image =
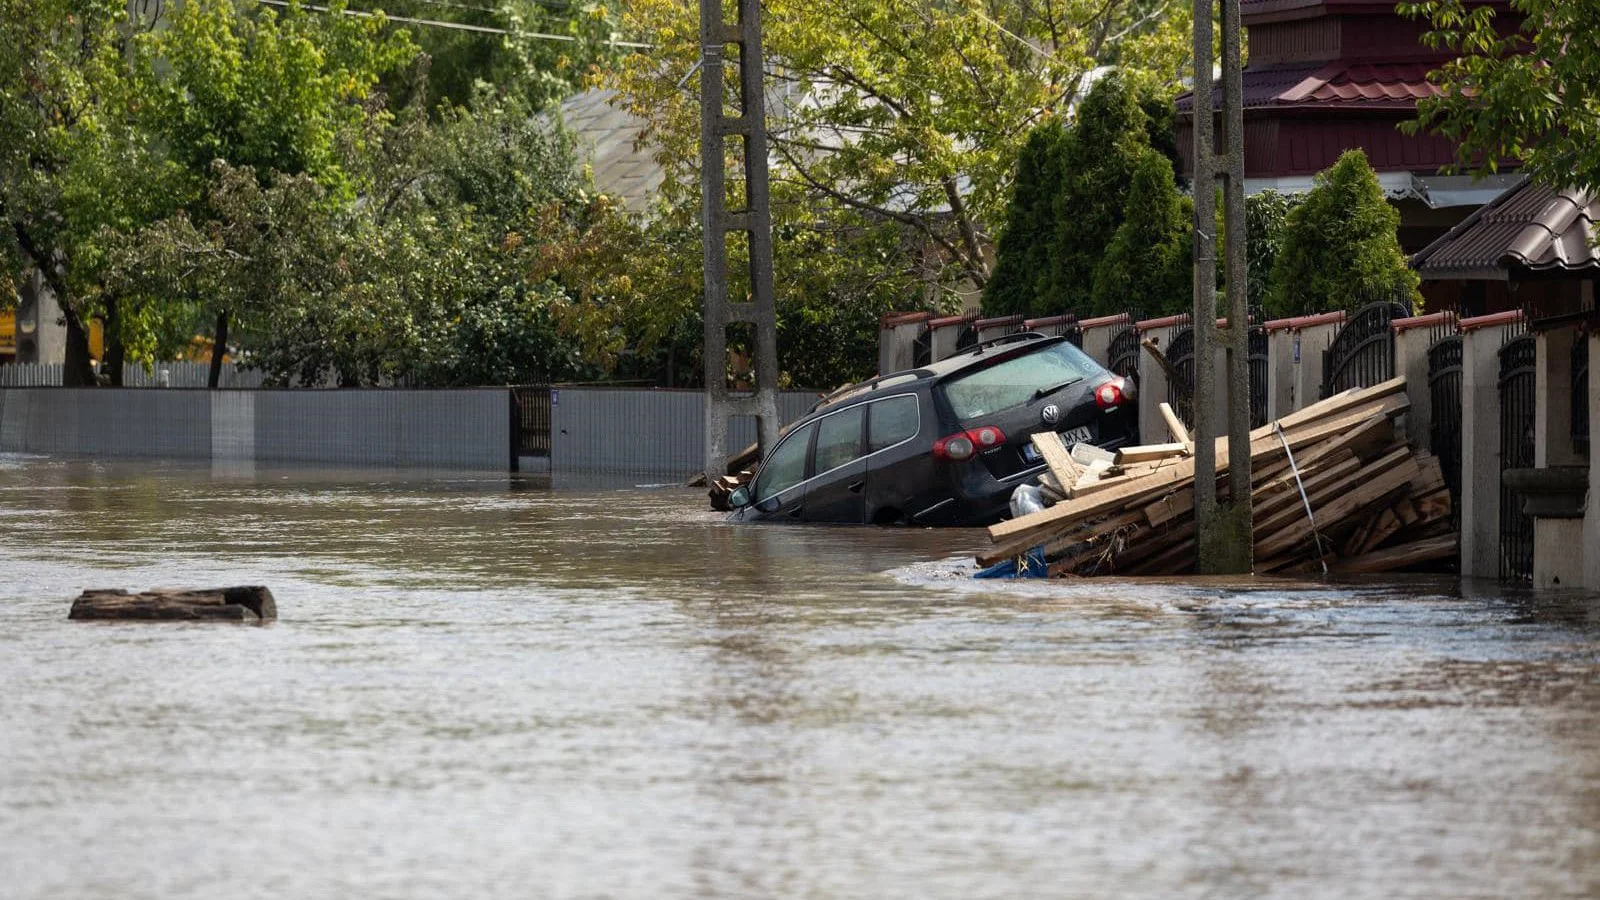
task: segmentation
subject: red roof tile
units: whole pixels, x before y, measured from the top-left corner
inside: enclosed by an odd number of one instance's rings
[[[1418,99],[1436,95],[1439,89],[1428,82],[1425,75],[1436,65],[1429,63],[1405,62],[1392,63],[1335,61],[1328,63],[1247,69],[1243,73],[1244,108],[1289,107],[1334,107],[1412,109]],[[1179,111],[1192,111],[1192,92],[1179,97],[1177,103]],[[1213,91],[1215,109],[1221,107],[1221,91],[1219,86]]]

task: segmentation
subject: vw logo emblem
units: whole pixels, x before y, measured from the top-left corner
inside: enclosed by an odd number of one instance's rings
[[[1050,425],[1054,425],[1060,420],[1061,414],[1060,408],[1054,404],[1049,404],[1044,407],[1042,411],[1042,418],[1044,423]]]

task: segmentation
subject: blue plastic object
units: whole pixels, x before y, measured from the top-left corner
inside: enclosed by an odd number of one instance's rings
[[[1048,567],[1044,557],[1043,545],[1032,548],[1022,556],[1004,561],[976,572],[973,577],[983,579],[1014,578],[1048,578]]]

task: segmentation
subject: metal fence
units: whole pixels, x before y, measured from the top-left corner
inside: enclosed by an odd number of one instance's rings
[[[1325,398],[1349,388],[1373,386],[1395,376],[1395,342],[1392,321],[1410,316],[1410,309],[1404,304],[1392,301],[1381,301],[1363,306],[1347,319],[1324,354],[1321,396]]]
[[[553,473],[605,473],[681,479],[701,470],[705,459],[704,415],[706,395],[696,390],[648,389],[557,386],[551,390],[551,465]],[[786,391],[777,395],[781,421],[788,423],[807,413],[821,396],[816,391]],[[757,440],[754,417],[737,416],[730,420],[727,448],[735,453]]]
[[[516,427],[516,455],[521,456],[549,456],[551,451],[551,388],[547,385],[524,385],[511,387]]]
[[[1587,329],[1581,329],[1575,334],[1571,354],[1571,439],[1574,451],[1583,454],[1588,454],[1590,450],[1589,387],[1589,334]]]
[[[1167,401],[1181,420],[1192,428],[1194,424],[1194,396],[1196,377],[1195,335],[1193,326],[1186,314],[1180,316],[1173,329],[1166,353],[1167,360],[1171,367],[1169,375]]]
[[[1462,405],[1464,344],[1460,334],[1448,334],[1433,343],[1428,350],[1428,369],[1431,418],[1429,432],[1431,450],[1439,460],[1451,495],[1454,521],[1460,523],[1463,441],[1463,409]]]
[[[1532,519],[1524,513],[1522,497],[1504,484],[1504,473],[1508,470],[1534,467],[1535,461],[1536,338],[1525,333],[1510,338],[1499,352],[1500,442],[1500,554],[1499,577],[1504,582],[1532,582],[1534,549],[1534,528]]]
[[[210,363],[190,362],[170,362],[156,365],[149,370],[138,364],[124,364],[122,386],[144,388],[203,388],[208,386]],[[64,365],[60,363],[12,363],[0,365],[0,387],[50,387],[62,385]],[[233,364],[223,364],[219,387],[229,389],[259,389],[265,379],[261,371],[240,368]]]

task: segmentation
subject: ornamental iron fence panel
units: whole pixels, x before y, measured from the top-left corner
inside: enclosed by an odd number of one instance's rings
[[[1501,436],[1500,551],[1499,577],[1502,581],[1531,583],[1533,574],[1533,520],[1523,512],[1522,496],[1504,485],[1504,472],[1511,469],[1530,468],[1535,465],[1535,445],[1536,339],[1525,333],[1509,339],[1499,351],[1499,387]]]
[[[1431,345],[1428,350],[1430,404],[1432,417],[1429,434],[1431,451],[1439,460],[1451,495],[1453,520],[1460,522],[1459,506],[1461,493],[1463,437],[1462,430],[1463,340],[1459,335],[1446,335]]]
[[[1582,454],[1590,454],[1589,385],[1589,335],[1587,329],[1580,329],[1575,336],[1571,352],[1571,440],[1575,451]]]
[[[1171,367],[1169,374],[1167,401],[1182,421],[1192,428],[1194,424],[1194,412],[1193,399],[1196,375],[1195,338],[1193,327],[1184,318],[1175,326],[1166,353],[1167,360]]]
[[[1395,343],[1391,324],[1395,319],[1408,317],[1411,313],[1407,305],[1394,301],[1382,301],[1367,304],[1348,317],[1324,353],[1321,397],[1326,398],[1349,388],[1372,386],[1395,376]]]
[[[1269,371],[1268,338],[1266,329],[1262,319],[1258,317],[1255,324],[1249,329],[1247,337],[1248,369],[1249,367],[1251,428],[1260,428],[1268,423],[1268,387]]]

